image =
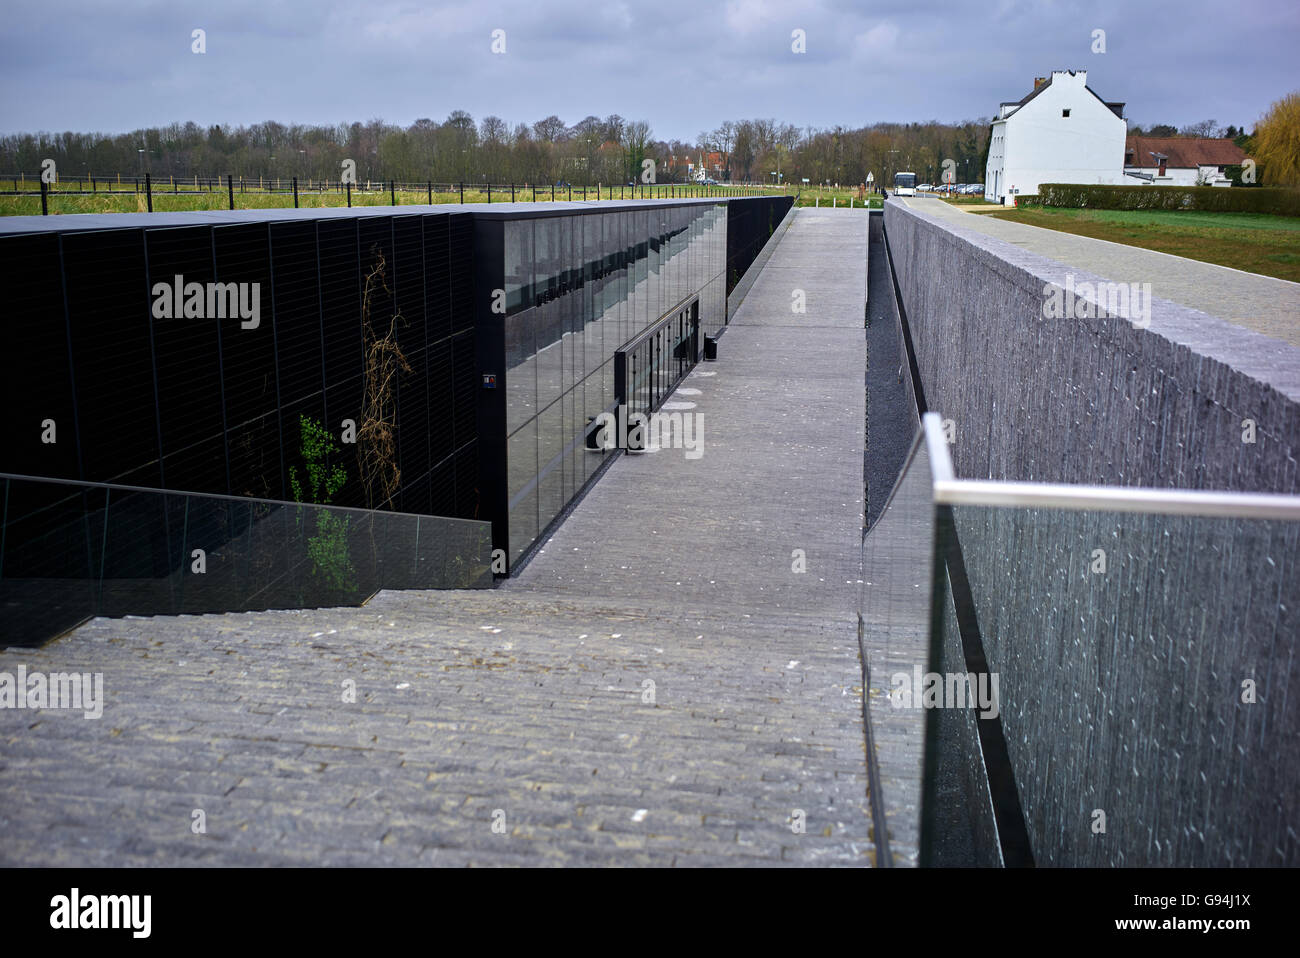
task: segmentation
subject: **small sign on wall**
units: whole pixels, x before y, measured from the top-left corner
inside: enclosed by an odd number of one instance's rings
[[[482,378],[484,389],[497,389],[497,378],[495,374],[485,373]]]

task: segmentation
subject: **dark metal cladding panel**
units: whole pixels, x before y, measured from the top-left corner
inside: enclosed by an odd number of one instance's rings
[[[63,293],[59,237],[53,233],[40,235],[0,238],[0,287],[5,290],[5,348],[0,351],[0,378],[4,384],[5,441],[0,444],[0,472],[74,479],[79,478],[76,423]],[[53,419],[53,435],[42,424]]]
[[[163,455],[163,483],[169,488],[218,494],[229,494],[221,370],[221,337],[238,330],[238,318],[215,319],[217,290],[209,284],[215,283],[212,230],[206,226],[145,231],[152,302],[171,300],[172,318],[153,317],[153,359],[157,373],[158,409]],[[177,310],[176,287],[180,282],[181,308]]]
[[[144,231],[132,229],[65,235],[64,239],[64,272],[68,311],[71,322],[72,365],[75,371],[84,480],[159,487],[161,482],[151,330],[151,301],[145,264]]]
[[[418,216],[400,216],[393,219],[393,255],[391,277],[395,307],[393,335],[411,371],[398,374],[394,411],[397,423],[396,437],[402,480],[401,496],[394,508],[408,512],[428,512],[429,446],[427,396],[429,385],[426,343],[427,323],[425,304],[423,218]]]
[[[450,233],[451,215],[429,215],[422,217],[424,223],[425,289],[425,307],[427,314],[427,340],[430,345],[449,337],[452,332]]]
[[[258,309],[255,328],[252,319],[223,320],[221,353],[232,495],[274,499],[287,498],[283,482],[275,335],[271,291],[270,235],[267,224],[243,226],[219,226],[212,231],[218,283],[248,284],[240,291],[241,300]]]

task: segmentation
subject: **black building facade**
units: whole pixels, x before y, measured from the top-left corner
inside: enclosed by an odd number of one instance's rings
[[[586,449],[591,419],[615,406],[615,351],[671,314],[677,317],[670,349],[680,368],[699,359],[701,335],[726,325],[726,294],[792,203],[780,198],[99,215],[0,220],[0,279],[9,298],[1,368],[8,403],[0,473],[284,502],[299,501],[491,522],[496,559],[517,563],[609,457]],[[11,484],[4,507],[6,546],[0,578],[22,575],[24,520],[77,507],[65,490],[26,481]],[[156,564],[176,563],[174,550],[158,549]]]

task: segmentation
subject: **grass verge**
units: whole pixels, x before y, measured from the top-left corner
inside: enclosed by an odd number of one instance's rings
[[[1300,219],[1256,213],[1221,213],[1207,212],[1090,210],[1045,208],[1013,208],[987,214],[998,218],[1167,253],[1300,283]]]

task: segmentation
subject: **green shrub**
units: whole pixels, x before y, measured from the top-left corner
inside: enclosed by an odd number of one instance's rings
[[[329,460],[342,451],[326,428],[316,420],[300,414],[300,452],[305,464],[306,489],[295,467],[290,467],[290,485],[295,502],[327,504],[346,483],[348,476],[343,466]],[[320,510],[316,513],[315,534],[307,540],[307,554],[312,563],[311,575],[314,581],[335,590],[346,591],[355,589],[355,570],[351,562],[349,540],[350,517]],[[299,509],[296,521],[300,527],[303,523],[303,510]]]
[[[1280,188],[1192,187],[1148,185],[1041,184],[1039,193],[1042,205],[1051,207],[1126,210],[1193,210],[1213,212],[1246,212],[1300,217],[1300,190]]]

